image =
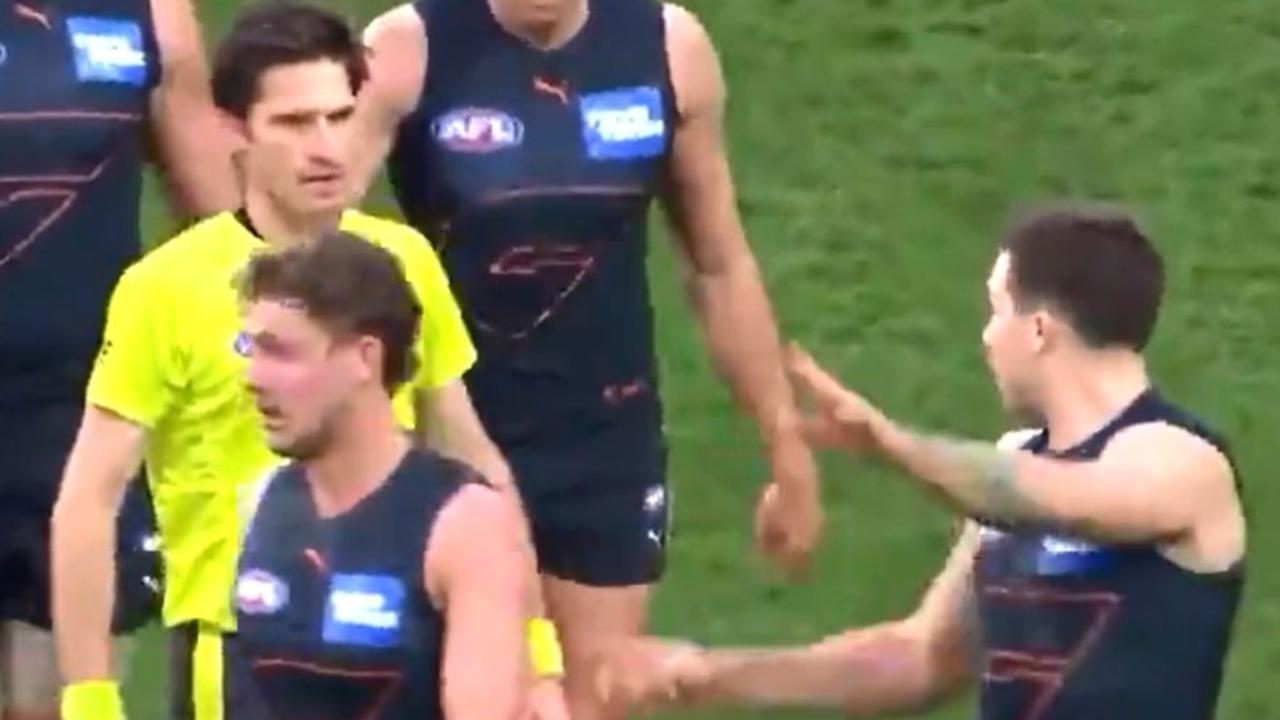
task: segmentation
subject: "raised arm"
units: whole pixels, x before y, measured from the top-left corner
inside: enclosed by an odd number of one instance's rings
[[[216,117],[209,81],[209,74],[197,19],[190,0],[151,0],[152,12],[160,54],[161,78],[150,99],[150,139],[165,180],[174,214],[181,217],[198,218],[236,207],[239,196],[231,163],[229,144],[223,141],[223,133]]]
[[[1098,459],[1087,461],[1048,458],[986,442],[917,431],[895,422],[856,392],[843,386],[798,347],[791,353],[790,366],[799,386],[814,400],[816,412],[806,423],[814,440],[849,450],[876,450],[904,468],[928,488],[966,515],[997,521],[1055,527],[1091,540],[1121,542],[1169,542],[1186,539],[1197,529],[1207,529],[1215,547],[1207,554],[1233,561],[1243,550],[1243,524],[1230,463],[1213,445],[1185,430],[1162,422],[1138,424],[1118,432]]]
[[[422,18],[410,3],[396,7],[375,18],[366,28],[363,37],[368,49],[370,77],[359,95],[358,115],[363,141],[357,144],[358,149],[354,167],[358,181],[361,195],[368,190],[389,153],[400,121],[414,110],[419,101],[427,70],[427,36]]]
[[[1083,462],[1049,459],[1022,452],[1000,450],[991,444],[916,432],[888,422],[876,431],[885,453],[967,514],[1009,522],[1049,525],[1098,541],[1137,542],[1178,540],[1193,531],[1205,514],[1223,515],[1236,507],[1231,469],[1225,458],[1208,443],[1179,428],[1159,422],[1138,425],[1118,433],[1097,461]]]

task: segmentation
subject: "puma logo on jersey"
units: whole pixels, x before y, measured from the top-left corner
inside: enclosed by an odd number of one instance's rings
[[[40,25],[46,30],[52,30],[52,24],[48,18],[47,14],[28,5],[21,3],[15,3],[13,9],[16,16],[36,23]]]
[[[141,86],[145,83],[147,58],[143,43],[141,26],[136,22],[94,17],[78,16],[67,19],[67,27],[74,56],[77,78],[83,82],[109,82]]]
[[[567,83],[556,83],[541,77],[533,77],[533,91],[556,98],[562,105],[567,105],[569,100],[568,89]]]
[[[660,155],[665,147],[666,125],[662,95],[657,87],[644,86],[584,95],[580,101],[584,141],[588,155],[597,160],[627,159]]]

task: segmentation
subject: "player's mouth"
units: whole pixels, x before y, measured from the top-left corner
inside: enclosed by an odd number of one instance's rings
[[[264,421],[264,424],[270,429],[274,429],[280,427],[283,423],[283,416],[279,409],[273,406],[258,404],[258,410]]]
[[[343,188],[345,178],[341,172],[332,172],[328,173],[320,173],[303,176],[302,185],[317,194],[328,195],[340,192]]]

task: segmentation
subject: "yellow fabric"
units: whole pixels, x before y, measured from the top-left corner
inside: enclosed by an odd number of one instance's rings
[[[562,676],[564,672],[563,654],[555,625],[545,618],[533,618],[528,622],[527,641],[530,658],[535,674],[541,678]]]
[[[87,401],[149,429],[146,466],[156,510],[167,577],[163,614],[167,626],[199,620],[229,631],[235,627],[230,601],[241,529],[239,493],[248,491],[254,481],[280,461],[267,448],[259,416],[245,382],[245,359],[236,349],[242,321],[234,282],[252,254],[266,246],[230,213],[220,214],[193,226],[128,268],[117,286],[110,303],[104,338],[87,390]],[[419,351],[421,368],[411,385],[401,389],[394,401],[397,418],[406,429],[415,426],[413,390],[439,387],[461,376],[475,360],[474,350],[438,259],[424,237],[405,225],[350,211],[343,215],[341,227],[391,251],[399,260],[424,309]]]
[[[66,686],[61,693],[60,714],[62,720],[124,720],[125,716],[118,684],[113,681],[100,680],[75,683]]]
[[[192,676],[191,680],[194,720],[224,720],[224,699],[225,695],[223,686],[224,674],[223,640],[221,631],[215,626],[201,623],[198,626],[192,660]]]

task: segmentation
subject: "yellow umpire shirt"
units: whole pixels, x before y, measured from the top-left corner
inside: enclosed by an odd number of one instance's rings
[[[87,389],[87,401],[149,430],[145,464],[153,495],[167,576],[162,619],[168,627],[192,621],[229,631],[234,629],[231,595],[241,533],[240,495],[280,460],[267,447],[261,420],[247,386],[240,336],[241,319],[235,279],[253,253],[267,246],[231,213],[223,213],[197,224],[145,256],[124,273],[111,298],[103,343]],[[418,351],[421,369],[393,400],[397,417],[406,429],[414,426],[413,390],[439,387],[460,377],[475,361],[475,352],[439,261],[426,239],[408,226],[348,210],[339,226],[388,250],[399,259],[423,309]]]

